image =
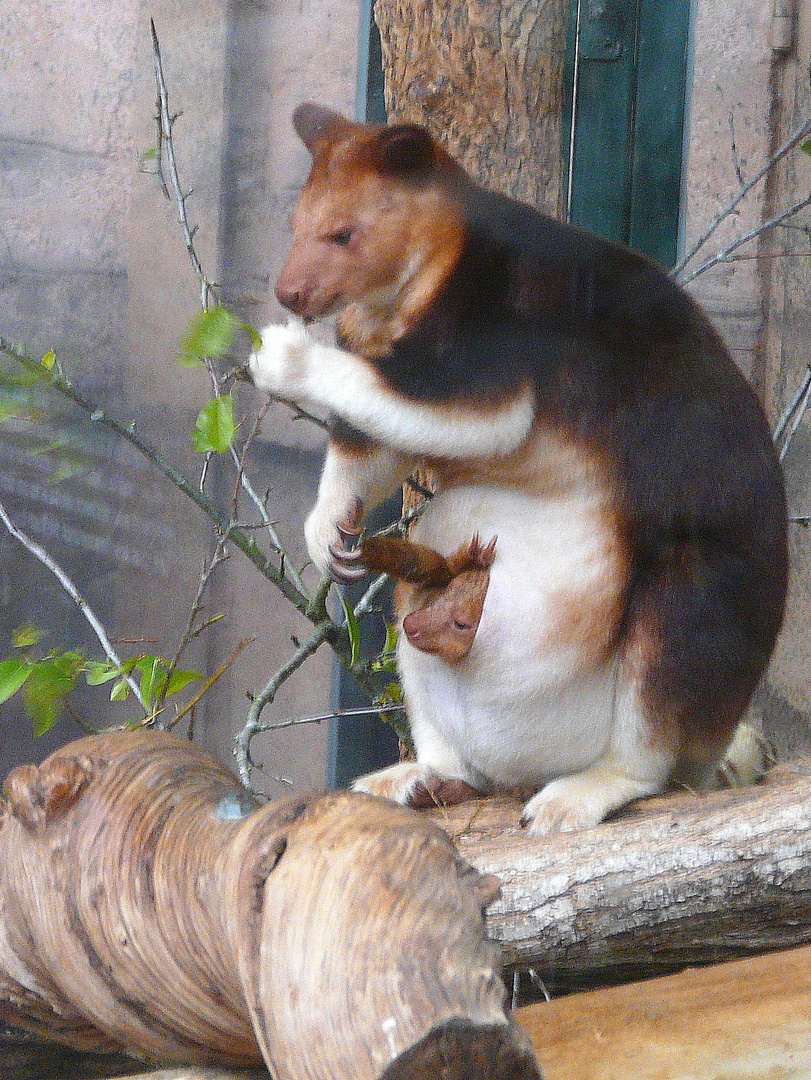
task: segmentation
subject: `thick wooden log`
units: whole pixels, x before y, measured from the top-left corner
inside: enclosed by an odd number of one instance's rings
[[[481,872],[499,877],[503,896],[487,911],[487,929],[503,948],[507,964],[518,969],[532,966],[552,990],[648,977],[691,965],[704,964],[811,943],[811,760],[775,767],[762,785],[701,795],[684,792],[641,802],[614,820],[585,831],[532,839],[519,827],[520,803],[508,800],[488,800],[430,812],[453,838],[461,855]]]
[[[411,1078],[432,1075],[440,1058],[446,1077],[538,1078],[528,1042],[505,1014],[498,950],[485,937],[481,909],[497,895],[497,883],[465,865],[444,833],[422,815],[367,797],[341,792],[320,796],[295,796],[258,809],[223,766],[189,743],[158,732],[132,732],[83,739],[57,752],[38,768],[26,765],[9,775],[0,838],[0,1014],[14,1024],[49,1034],[79,1048],[126,1049],[156,1060],[244,1066],[265,1062],[276,1080]]]

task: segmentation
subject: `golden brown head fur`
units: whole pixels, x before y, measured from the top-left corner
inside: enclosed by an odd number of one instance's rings
[[[313,165],[293,216],[293,246],[275,287],[278,301],[308,321],[337,313],[340,332],[350,349],[367,357],[380,356],[417,321],[457,263],[464,239],[462,210],[436,177],[457,168],[423,130],[410,125],[376,128],[351,122],[321,107],[306,104],[295,111],[295,129],[313,155]]]

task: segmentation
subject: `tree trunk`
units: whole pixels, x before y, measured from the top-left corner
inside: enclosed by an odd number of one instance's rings
[[[376,0],[374,13],[381,35],[387,111],[390,121],[410,121],[426,125],[475,178],[493,188],[555,214],[562,209],[562,111],[566,18],[569,5],[565,0],[516,0],[492,4],[477,0],[430,0],[416,5],[410,0]]]
[[[774,768],[762,785],[704,795],[681,793],[640,802],[613,821],[583,831],[537,839],[519,829],[520,804],[506,800],[469,803],[431,814],[453,838],[461,855],[481,872],[499,877],[503,896],[487,911],[487,931],[502,945],[507,965],[517,969],[532,967],[552,990],[648,977],[677,969],[811,943],[811,759]]]
[[[132,1050],[158,1060],[230,1065],[266,1063],[275,1080],[322,1080],[327,1076],[357,1080],[416,1080],[430,1076],[539,1080],[529,1043],[505,1015],[498,951],[485,937],[481,910],[498,892],[497,884],[461,862],[448,838],[426,818],[382,801],[345,792],[288,798],[259,809],[222,765],[190,743],[161,732],[131,732],[83,739],[56,752],[42,766],[20,766],[6,780],[7,801],[0,830],[0,1016],[79,1048]]]

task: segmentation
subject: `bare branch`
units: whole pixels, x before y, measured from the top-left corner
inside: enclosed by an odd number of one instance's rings
[[[811,368],[809,368],[804,381],[801,395],[799,399],[795,398],[796,406],[792,403],[793,419],[784,443],[779,454],[779,461],[783,462],[787,454],[791,442],[808,408],[811,397]],[[786,422],[788,424],[788,417],[792,415],[792,412],[788,412]]]
[[[800,387],[774,430],[773,437],[774,442],[778,443],[791,419],[804,397],[808,388],[811,384],[811,364],[806,369],[806,374]]]
[[[43,565],[56,577],[62,587],[75,604],[93,630],[110,663],[121,668],[122,661],[118,656],[103,626],[68,574],[48,552],[14,523],[2,502],[0,502],[0,518],[10,534],[20,543]],[[124,674],[127,684],[147,714],[149,712],[136,682],[130,674]]]
[[[349,718],[365,716],[375,716],[392,712],[405,712],[405,706],[398,704],[386,705],[336,711],[311,717],[299,718],[291,718],[271,723],[263,726],[262,731],[276,731],[303,725],[316,724],[337,719]]]
[[[261,713],[267,705],[271,704],[282,685],[327,640],[344,665],[371,695],[376,690],[369,682],[367,665],[363,663],[352,665],[346,627],[338,625],[326,617],[310,638],[299,646],[289,660],[271,678],[263,690],[253,699],[246,722],[236,739],[234,752],[241,781],[250,789],[250,775],[252,763],[250,752],[251,742],[257,734],[274,728],[275,724],[263,724],[260,720]],[[389,579],[384,573],[374,580],[354,608],[355,617],[360,618],[371,610],[376,599]],[[375,712],[381,712],[386,710],[376,708]]]
[[[169,728],[175,725],[197,705],[204,695],[222,676],[233,664],[241,653],[254,639],[245,639],[239,642],[228,659],[207,679],[199,690],[194,696],[178,713],[171,722],[164,725]]]
[[[263,728],[259,719],[264,707],[272,702],[284,682],[309,659],[335,631],[335,626],[331,620],[325,620],[310,638],[299,647],[285,665],[274,674],[260,694],[255,697],[249,710],[246,722],[236,737],[234,751],[240,780],[248,790],[252,790],[251,777],[252,761],[249,748],[253,739]]]
[[[804,198],[743,236],[738,238],[716,254],[710,259],[688,275],[680,278],[681,284],[687,284],[714,266],[727,260],[731,254],[744,244],[758,237],[769,230],[781,224],[794,215],[811,204],[811,193]]]
[[[210,501],[205,494],[187,480],[155,447],[139,436],[134,423],[127,425],[93,403],[76,390],[68,379],[58,372],[48,370],[36,359],[26,354],[24,350],[0,336],[0,351],[13,358],[42,381],[43,385],[57,391],[86,412],[92,421],[107,428],[132,445],[158,469],[169,481],[191,500],[209,517],[220,532],[228,534],[229,541],[247,556],[263,576],[273,583],[301,613],[307,615],[310,603],[309,597],[298,590],[289,579],[280,574],[259,549],[254,538],[246,535],[231,524],[225,514]]]
[[[811,118],[807,118],[799,126],[761,168],[741,189],[731,202],[717,214],[703,234],[672,271],[672,275],[679,280],[685,267],[697,253],[709,240],[721,223],[733,213],[741,202],[758,183],[789,153],[805,138],[811,135]]]
[[[168,198],[169,193],[163,168],[164,154],[169,173],[169,178],[178,210],[179,222],[182,228],[186,247],[192,266],[201,286],[201,306],[205,309],[215,286],[206,276],[194,245],[194,236],[197,230],[190,228],[186,210],[186,202],[192,191],[183,194],[179,179],[172,135],[172,128],[175,121],[180,114],[170,115],[168,94],[164,77],[160,47],[153,19],[149,19],[153,48],[155,72],[158,89],[158,145],[157,158],[159,173],[164,192]]]

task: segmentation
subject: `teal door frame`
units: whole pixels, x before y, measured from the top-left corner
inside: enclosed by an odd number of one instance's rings
[[[691,14],[691,0],[572,0],[567,48],[564,141],[568,220],[636,248],[668,268],[677,260],[686,94],[689,70]]]

